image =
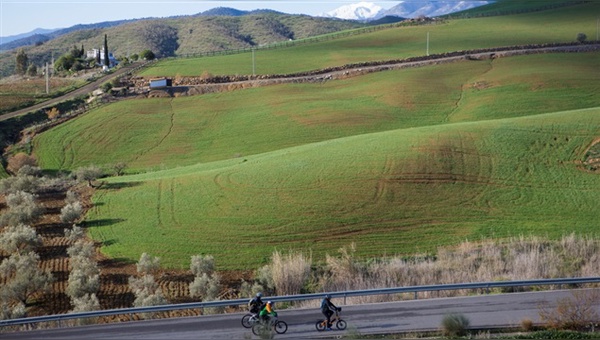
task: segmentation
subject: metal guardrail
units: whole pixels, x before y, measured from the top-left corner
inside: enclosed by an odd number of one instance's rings
[[[281,296],[268,297],[263,299],[275,302],[287,302],[320,299],[326,294],[336,298],[344,298],[344,305],[347,297],[391,294],[414,293],[416,300],[419,292],[451,290],[484,289],[488,292],[490,288],[541,286],[552,285],[556,286],[593,283],[600,283],[600,277],[585,277],[583,278],[567,278],[488,282],[430,285],[387,288],[336,292]],[[177,304],[143,307],[138,307],[84,312],[4,320],[0,320],[0,326],[11,326],[55,321],[59,322],[64,320],[116,315],[128,315],[143,313],[152,313],[188,309],[198,309],[214,307],[239,306],[247,305],[249,299],[230,300]]]

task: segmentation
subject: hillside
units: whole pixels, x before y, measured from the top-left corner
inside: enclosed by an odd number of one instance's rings
[[[317,259],[354,240],[362,256],[435,250],[438,245],[451,244],[460,239],[538,233],[560,236],[575,219],[596,233],[593,202],[597,175],[586,174],[576,166],[597,134],[596,110],[571,111],[600,106],[596,95],[598,52],[572,55],[558,54],[525,56],[487,61],[468,61],[419,69],[390,71],[321,84],[284,85],[194,97],[124,101],[108,106],[36,137],[34,150],[46,169],[70,169],[87,164],[109,164],[116,161],[127,161],[131,171],[148,174],[107,180],[121,189],[115,191],[111,184],[99,191],[88,219],[91,234],[107,245],[102,249],[112,257],[132,257],[143,249],[156,249],[166,266],[182,268],[192,252],[200,250],[215,256],[226,270],[257,267],[280,243],[292,248],[311,249]],[[266,245],[258,250],[243,241],[258,238]],[[315,241],[327,230],[335,231],[325,244]],[[250,255],[240,258],[227,247],[227,243]],[[426,231],[428,239],[415,243],[413,238]],[[95,151],[100,146],[110,154]],[[170,244],[160,248],[154,242]]]
[[[126,281],[135,271],[134,263],[144,251],[160,258],[164,271],[157,277],[170,303],[191,302],[188,288],[193,279],[189,271],[190,255],[212,255],[225,284],[238,287],[242,279],[252,279],[252,271],[268,263],[273,252],[301,251],[311,256],[317,269],[328,255],[340,255],[339,248],[355,244],[354,260],[374,264],[383,263],[387,256],[434,258],[466,240],[473,242],[542,236],[551,240],[574,234],[596,241],[600,232],[598,220],[600,133],[600,52],[551,53],[489,58],[466,58],[457,62],[394,70],[320,82],[283,84],[201,95],[127,99],[102,106],[34,137],[29,147],[47,173],[65,173],[90,164],[106,167],[125,161],[127,175],[104,178],[86,206],[91,208],[82,224],[101,250],[102,284],[99,296],[104,309],[131,306],[134,297]],[[595,2],[531,12],[528,1],[524,13],[447,21],[428,26],[390,27],[284,48],[256,51],[258,74],[284,73],[379,60],[425,55],[424,38],[430,33],[432,54],[473,48],[572,41],[579,31],[591,37],[595,31],[600,3]],[[72,306],[64,293],[68,272],[64,225],[57,221],[64,195],[42,203],[50,211],[35,228],[44,237],[43,268],[53,268],[58,279],[51,292],[41,298],[28,315],[69,311]],[[249,75],[250,53],[200,58],[169,58],[144,71],[145,76],[166,75],[174,78],[203,73]],[[238,33],[250,28],[281,39],[295,30],[277,15],[252,21],[204,18],[202,29]],[[551,275],[569,273],[583,265],[578,252],[566,251],[569,262]],[[537,275],[530,263],[519,258],[522,273]],[[453,280],[461,280],[454,266],[447,266]],[[322,286],[310,281],[305,288],[315,290]],[[433,274],[431,280],[438,284],[448,282]],[[510,10],[519,9],[518,2],[509,0]],[[474,262],[471,249],[460,248]],[[404,276],[419,279],[421,272]],[[507,278],[494,275],[491,280]]]
[[[122,23],[113,27],[95,27],[78,29],[46,41],[47,37],[41,39],[40,44],[23,47],[31,63],[41,65],[50,61],[51,57],[66,53],[76,46],[89,50],[102,47],[105,33],[109,39],[109,49],[118,57],[124,57],[150,49],[159,57],[192,55],[206,52],[251,47],[292,39],[299,39],[364,26],[357,22],[297,15],[291,15],[258,11],[257,13],[240,16],[184,16],[172,18],[139,20]],[[0,76],[4,77],[13,74],[17,48],[0,54]]]

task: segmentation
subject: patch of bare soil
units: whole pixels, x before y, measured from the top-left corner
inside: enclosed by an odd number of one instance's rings
[[[38,205],[42,206],[45,210],[43,217],[36,222],[32,226],[43,239],[43,244],[35,250],[39,255],[41,260],[40,267],[51,271],[55,279],[49,292],[42,293],[30,300],[27,312],[27,317],[68,313],[73,308],[66,292],[70,268],[67,250],[71,243],[65,236],[65,228],[70,229],[71,225],[60,222],[60,210],[65,204],[66,192],[58,192],[38,195]],[[100,270],[101,285],[97,295],[102,309],[113,309],[133,307],[133,302],[135,298],[128,285],[129,277],[137,274],[135,263],[106,257],[100,251],[101,244],[96,243],[98,266]],[[200,301],[189,296],[189,285],[193,282],[194,278],[190,271],[161,270],[155,277],[169,303],[186,303]],[[229,299],[238,298],[237,291],[242,278],[249,280],[249,273],[231,272],[219,273],[224,288],[221,294],[221,299]],[[86,210],[92,206],[91,199],[94,190],[86,186],[75,188]],[[198,310],[183,310],[161,313],[163,317],[187,316],[198,315],[202,312]],[[139,316],[119,315],[103,317],[97,322],[105,322],[126,321],[139,318]],[[0,214],[6,209],[5,198],[0,194]],[[0,261],[8,256],[8,254],[0,254]]]

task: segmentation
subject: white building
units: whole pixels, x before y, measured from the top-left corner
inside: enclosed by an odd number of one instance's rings
[[[88,59],[92,59],[92,58],[97,60],[99,54],[100,60],[100,64],[104,66],[104,61],[105,53],[104,55],[104,50],[103,48],[101,49],[96,49],[88,50],[87,53],[87,57]],[[108,52],[109,63],[109,67],[113,67],[117,65],[118,63],[112,52]]]

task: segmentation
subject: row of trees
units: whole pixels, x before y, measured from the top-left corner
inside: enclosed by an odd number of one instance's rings
[[[0,279],[3,284],[0,288],[0,319],[13,318],[26,316],[28,309],[34,298],[49,291],[55,279],[50,269],[41,270],[41,260],[36,251],[42,244],[42,238],[32,226],[43,214],[44,210],[37,202],[37,195],[44,192],[64,190],[73,186],[79,181],[84,180],[83,176],[88,171],[78,171],[79,178],[50,178],[41,176],[41,170],[37,166],[33,157],[22,154],[18,154],[10,159],[7,169],[15,175],[0,181],[0,194],[5,195],[7,208],[0,217],[0,253],[4,258],[0,264]],[[100,308],[96,293],[100,286],[99,271],[95,258],[95,249],[93,243],[85,240],[83,229],[76,224],[81,220],[84,210],[79,198],[75,192],[68,190],[66,193],[65,204],[61,209],[60,220],[72,228],[65,228],[64,233],[70,245],[67,249],[71,269],[65,294],[70,297],[73,311],[95,310]]]

